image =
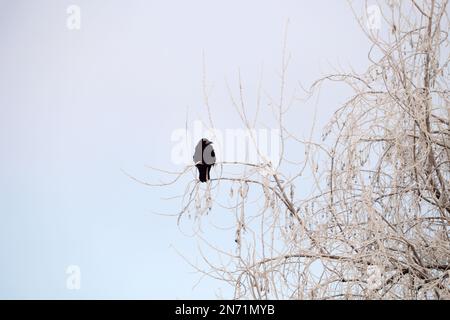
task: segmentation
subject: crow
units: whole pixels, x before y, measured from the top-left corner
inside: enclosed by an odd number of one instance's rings
[[[215,154],[214,150],[212,146],[212,142],[205,138],[202,138],[198,143],[195,149],[193,159],[196,166],[199,172],[199,180],[202,182],[207,182],[210,178],[210,173],[211,167],[215,164],[216,160]]]

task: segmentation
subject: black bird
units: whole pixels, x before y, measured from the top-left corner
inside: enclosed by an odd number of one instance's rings
[[[199,172],[199,180],[202,182],[207,182],[210,178],[210,173],[211,167],[215,164],[216,160],[215,154],[214,150],[212,146],[212,142],[205,138],[202,138],[198,143],[195,149],[195,152],[193,158],[195,165]]]

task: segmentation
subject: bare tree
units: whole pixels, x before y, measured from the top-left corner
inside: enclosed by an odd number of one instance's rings
[[[450,78],[448,1],[433,0],[429,1],[410,0],[406,1],[389,1],[379,5],[382,22],[391,28],[386,36],[366,26],[364,17],[359,18],[354,7],[350,5],[372,45],[368,56],[370,64],[366,72],[359,74],[353,71],[332,74],[315,81],[307,92],[315,95],[325,81],[338,81],[349,86],[354,94],[336,112],[325,128],[322,141],[298,139],[285,125],[284,117],[291,104],[285,93],[285,73],[290,58],[283,53],[279,99],[270,99],[270,105],[275,109],[274,118],[280,131],[281,150],[278,164],[267,161],[251,162],[221,162],[219,174],[203,189],[196,179],[189,178],[178,222],[193,213],[200,222],[215,201],[214,190],[231,190],[229,196],[235,203],[231,206],[221,205],[235,215],[235,252],[211,245],[221,257],[222,265],[204,255],[205,264],[197,269],[206,275],[226,281],[235,288],[235,298],[270,299],[450,299],[450,249],[449,232],[450,210],[450,110],[448,82]],[[240,82],[239,93],[231,100],[245,127],[251,132],[257,122],[250,118]],[[296,143],[305,153],[302,162],[296,162],[285,154],[286,143]],[[179,182],[194,169],[189,165],[171,181],[157,186],[168,186]],[[214,127],[205,89],[205,104],[209,113],[209,125]],[[311,191],[307,194],[296,191],[306,183]],[[250,134],[250,142],[257,139]]]

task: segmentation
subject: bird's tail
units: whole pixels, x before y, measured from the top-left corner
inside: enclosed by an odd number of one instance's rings
[[[210,174],[211,166],[208,166],[206,170],[206,181],[210,180]]]
[[[202,165],[198,165],[197,167],[199,172],[199,178],[200,182],[206,182],[209,178],[209,176],[208,171],[206,166]]]

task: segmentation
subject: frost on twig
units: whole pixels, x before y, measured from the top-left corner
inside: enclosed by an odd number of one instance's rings
[[[217,164],[219,175],[212,178],[205,188],[196,181],[190,182],[183,197],[179,219],[188,218],[187,212],[193,212],[200,221],[211,209],[234,213],[235,250],[231,251],[206,242],[220,257],[221,264],[203,253],[204,267],[195,267],[203,274],[228,282],[235,290],[235,298],[268,299],[450,299],[450,249],[449,232],[450,212],[450,168],[449,21],[447,1],[401,1],[401,6],[389,3],[381,8],[384,23],[390,26],[390,33],[384,37],[360,24],[372,45],[369,55],[370,67],[362,74],[345,71],[328,75],[314,82],[308,92],[312,97],[325,81],[336,81],[348,85],[353,94],[343,105],[339,106],[326,127],[320,141],[299,139],[285,126],[284,117],[291,106],[284,90],[288,56],[283,52],[280,98],[270,104],[279,127],[282,150],[279,163],[222,162]],[[239,97],[232,100],[245,128],[252,129],[255,122],[250,121],[241,83]],[[303,162],[297,163],[286,154],[287,143],[296,143],[299,150],[305,150]],[[230,198],[232,205],[218,204],[216,190]],[[211,119],[208,101],[208,114]]]

